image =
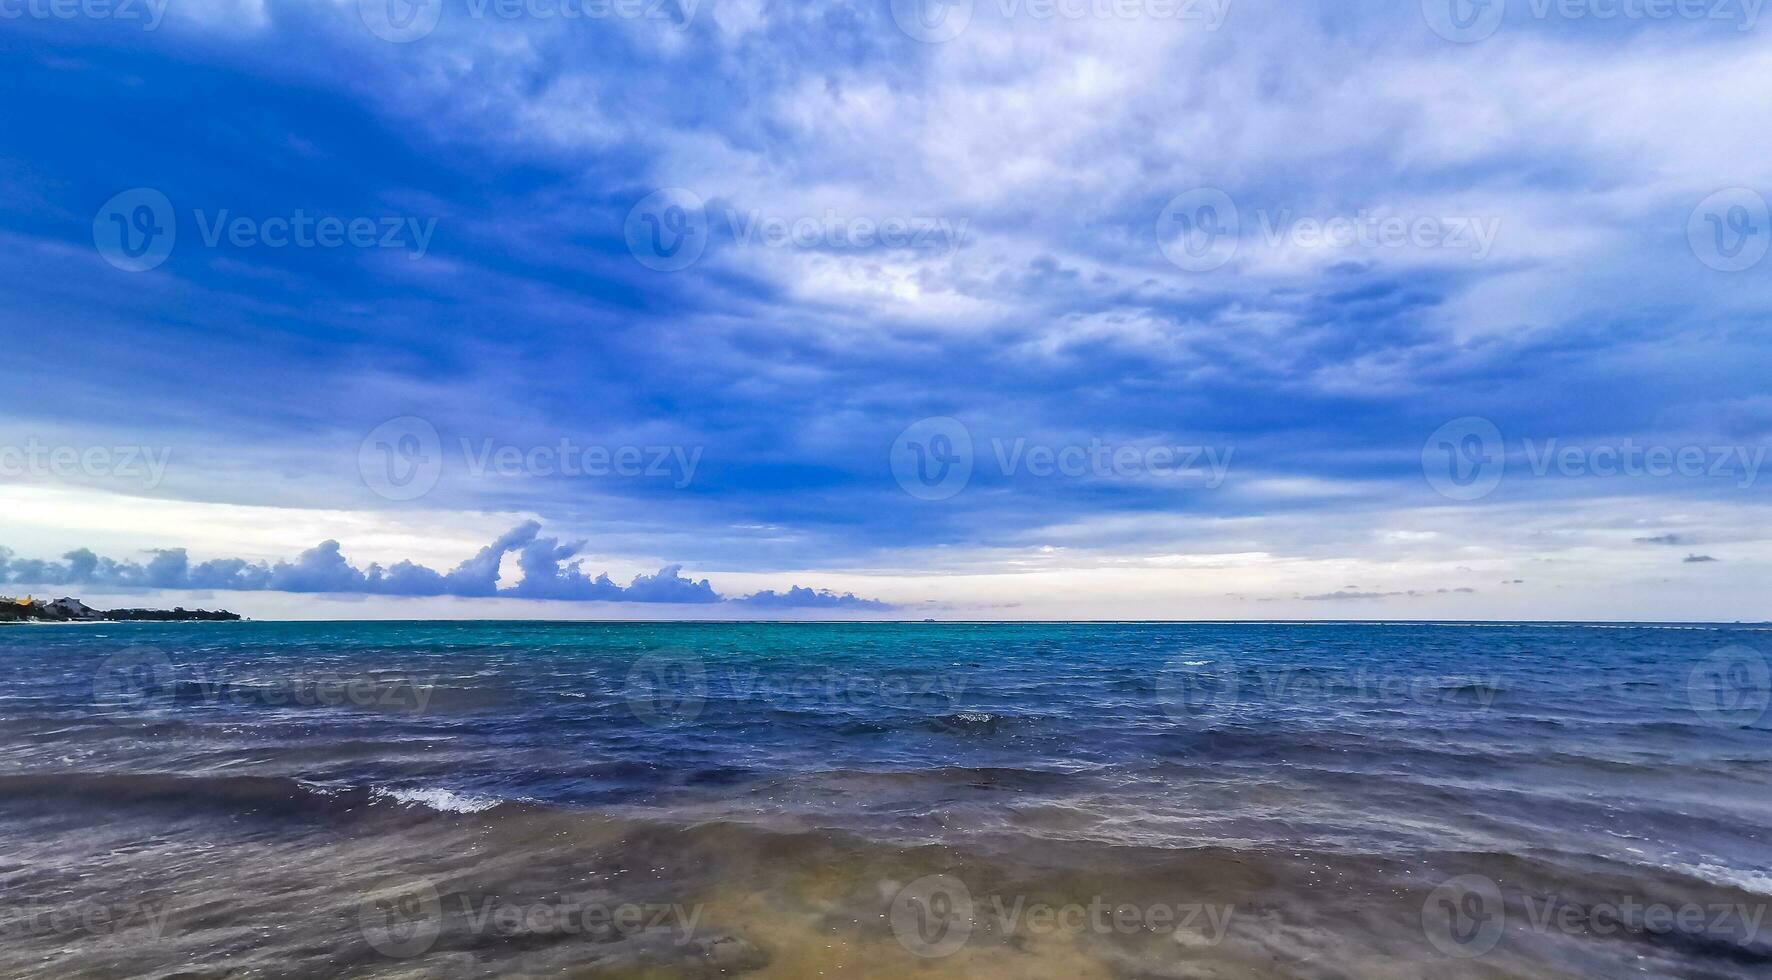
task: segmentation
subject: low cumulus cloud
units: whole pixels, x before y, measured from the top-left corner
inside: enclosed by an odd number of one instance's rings
[[[786,593],[766,589],[737,601],[750,606],[764,608],[816,608],[881,610],[893,608],[877,600],[861,598],[851,593],[838,594],[824,589],[817,590],[793,585]]]
[[[1402,597],[1417,598],[1434,595],[1475,594],[1476,590],[1466,587],[1453,589],[1439,588],[1430,592],[1422,590],[1387,591],[1362,591],[1350,586],[1336,592],[1299,596],[1306,601],[1346,601],[1377,600]]]
[[[1712,556],[1705,554],[1690,554],[1683,559],[1683,563],[1709,563],[1716,562],[1719,560]]]
[[[376,562],[359,569],[342,556],[339,541],[329,540],[303,552],[294,561],[252,562],[231,557],[192,564],[184,548],[154,550],[147,562],[104,558],[85,548],[65,553],[60,562],[18,558],[8,549],[0,547],[0,582],[21,585],[349,594],[419,597],[445,596],[689,604],[735,603],[768,608],[823,608],[881,610],[893,608],[876,600],[794,586],[786,592],[765,591],[742,597],[721,597],[706,579],[684,578],[681,565],[670,565],[621,585],[604,573],[589,575],[576,557],[588,543],[540,536],[540,524],[530,521],[513,528],[452,569],[443,573],[405,559],[388,567]],[[506,555],[514,553],[523,578],[511,585],[500,584],[500,567]]]

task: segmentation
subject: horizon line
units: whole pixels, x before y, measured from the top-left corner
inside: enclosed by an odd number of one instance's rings
[[[94,620],[91,624],[142,626],[210,625],[225,626],[235,623],[321,624],[412,623],[442,624],[505,623],[579,625],[788,625],[811,626],[846,625],[1288,625],[1509,626],[1772,627],[1772,620],[1703,621],[1691,620],[1414,619],[1024,619],[563,619],[541,618],[383,619],[300,619],[244,617],[234,621],[156,621]],[[82,625],[84,621],[69,622],[19,623],[15,625]]]

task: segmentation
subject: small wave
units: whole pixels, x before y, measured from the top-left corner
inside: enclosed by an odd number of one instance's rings
[[[961,711],[941,715],[928,719],[926,726],[934,730],[957,735],[982,735],[995,734],[1007,726],[1025,719],[988,712],[976,711]]]
[[[514,801],[438,788],[397,788],[376,786],[365,789],[347,782],[278,776],[137,774],[127,773],[0,775],[0,801],[17,802],[67,800],[86,806],[109,808],[125,805],[161,805],[288,817],[320,815],[336,819],[348,815],[367,816],[374,812],[424,811],[455,814],[477,814]]]
[[[1772,876],[1762,871],[1731,868],[1707,862],[1694,864],[1675,864],[1668,867],[1673,870],[1696,877],[1713,884],[1736,888],[1759,895],[1772,896]]]
[[[85,807],[109,808],[125,805],[166,805],[194,809],[224,809],[289,816],[300,814],[349,812],[365,800],[361,792],[347,787],[282,776],[212,775],[180,775],[160,773],[78,773],[60,772],[0,776],[0,798],[10,802],[70,801]]]
[[[372,787],[370,793],[372,800],[391,800],[401,805],[422,807],[441,812],[468,814],[483,812],[507,802],[497,798],[437,788],[392,789],[381,787]]]

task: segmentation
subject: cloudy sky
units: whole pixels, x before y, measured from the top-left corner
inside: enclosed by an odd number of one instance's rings
[[[0,591],[219,605],[260,616],[1767,619],[1772,360],[1769,351],[1772,42],[1757,2],[1470,0],[809,0],[0,0],[0,324],[11,366],[0,415]]]

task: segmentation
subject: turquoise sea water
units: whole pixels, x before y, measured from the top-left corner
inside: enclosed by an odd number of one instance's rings
[[[7,975],[319,975],[1380,976],[1762,976],[1772,967],[1772,846],[1772,726],[1766,713],[1772,632],[1757,627],[1462,624],[247,624],[24,626],[0,631],[0,826],[18,846],[4,866]],[[558,928],[560,910],[624,905],[688,912],[630,928]],[[494,906],[520,925],[502,931]]]

